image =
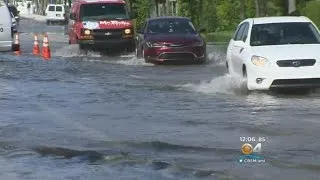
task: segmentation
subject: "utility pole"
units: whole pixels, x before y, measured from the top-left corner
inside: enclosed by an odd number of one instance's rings
[[[240,12],[240,19],[243,20],[245,19],[245,8],[246,4],[245,6],[245,0],[240,0],[240,9],[241,7]]]
[[[255,14],[256,17],[260,17],[260,5],[259,0],[255,0],[255,6],[256,14],[255,12],[256,16]]]
[[[296,11],[296,0],[288,0],[288,14],[290,14],[295,11]]]

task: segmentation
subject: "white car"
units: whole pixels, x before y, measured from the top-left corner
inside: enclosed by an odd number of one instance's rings
[[[65,17],[66,13],[65,6],[62,4],[48,4],[45,12],[46,20],[47,25],[49,25],[53,23],[65,23],[66,21]]]
[[[239,24],[232,39],[230,41],[227,50],[227,60],[226,65],[228,69],[229,73],[234,73],[243,77],[247,90],[268,90],[278,88],[311,88],[320,86],[320,34],[319,30],[316,26],[309,18],[302,16],[292,16],[288,17],[282,16],[277,17],[266,17],[246,19]]]

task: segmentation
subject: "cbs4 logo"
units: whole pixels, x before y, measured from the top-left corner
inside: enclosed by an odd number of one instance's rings
[[[262,152],[262,145],[261,143],[257,143],[254,147],[250,144],[248,143],[246,143],[242,145],[241,150],[243,154],[248,155],[254,153],[258,153]]]

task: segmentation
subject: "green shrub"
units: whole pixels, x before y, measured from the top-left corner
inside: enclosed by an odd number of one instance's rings
[[[216,32],[205,34],[202,35],[207,42],[221,43],[225,43],[229,42],[232,37],[234,32],[230,31],[223,31],[221,32]]]
[[[136,4],[137,10],[136,8],[137,13],[136,26],[136,28],[140,28],[145,20],[148,18],[149,18],[150,2],[149,0],[136,0]]]
[[[319,29],[320,27],[320,1],[311,1],[307,3],[305,8],[303,8],[301,14],[309,18],[316,24]]]

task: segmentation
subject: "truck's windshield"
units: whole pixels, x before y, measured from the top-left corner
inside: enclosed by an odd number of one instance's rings
[[[91,4],[85,4],[81,5],[80,10],[80,18],[82,21],[95,20],[115,20],[126,19],[130,19],[129,13],[127,8],[125,4],[113,3],[95,3],[93,4],[89,3]]]

